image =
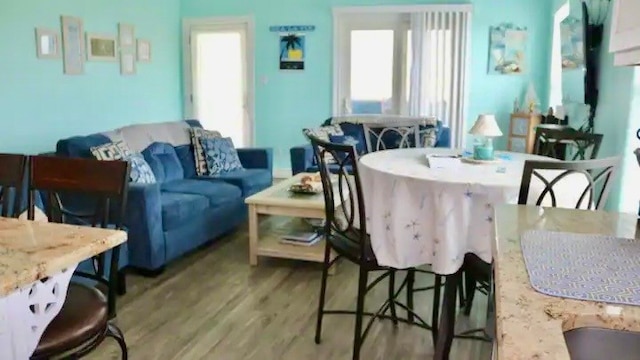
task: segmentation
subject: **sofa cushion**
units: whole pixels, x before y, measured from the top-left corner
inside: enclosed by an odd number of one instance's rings
[[[328,164],[327,166],[330,172],[333,173],[338,173],[339,169],[339,165],[337,164]],[[319,167],[316,165],[312,165],[305,171],[313,173],[319,171]],[[352,174],[352,165],[347,163],[344,167],[346,171],[348,174]]]
[[[166,192],[199,195],[208,199],[210,206],[219,206],[238,199],[242,197],[242,192],[239,187],[221,180],[211,181],[205,181],[194,179],[184,179],[163,183],[161,186],[161,191]]]
[[[201,141],[205,153],[207,166],[207,175],[214,175],[243,169],[242,163],[240,161],[238,153],[234,146],[232,139],[227,137],[228,138],[202,138]]]
[[[208,173],[208,169],[207,165],[205,149],[203,147],[201,140],[204,139],[219,138],[223,136],[217,131],[212,131],[203,129],[199,127],[192,127],[190,130],[191,138],[191,142],[194,150],[194,154],[195,170],[197,175],[204,175]]]
[[[201,195],[163,191],[160,195],[163,228],[165,231],[171,229],[182,226],[193,218],[198,216],[209,207],[209,201],[206,197]]]
[[[222,180],[238,187],[242,189],[242,196],[246,197],[254,194],[272,185],[273,180],[271,171],[267,169],[247,169],[243,170],[238,170],[216,175],[199,177],[198,180],[218,181]]]
[[[364,128],[362,124],[358,124],[350,123],[344,122],[346,123],[340,123],[339,127],[340,126],[344,134],[344,140],[347,140],[340,143],[350,143],[356,147],[356,150],[359,155],[363,155],[367,153],[367,149],[366,140],[364,132]],[[330,135],[330,140],[332,137]]]
[[[151,167],[158,182],[167,182],[184,178],[184,172],[182,166],[173,146],[167,143],[157,143],[152,144],[146,149],[143,152],[145,159]]]

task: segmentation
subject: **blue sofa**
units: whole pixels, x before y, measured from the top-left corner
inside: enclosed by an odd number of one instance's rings
[[[317,172],[318,168],[313,154],[313,150],[310,144],[307,144],[290,148],[290,155],[292,174],[295,175],[302,172]],[[442,148],[449,148],[451,144],[450,128],[442,126],[442,122],[438,121],[436,127],[436,140],[435,147]],[[364,140],[364,130],[362,125],[346,122],[340,122],[339,124],[345,134],[351,134],[356,138]],[[392,144],[396,139],[391,135],[387,142],[386,136],[382,137],[386,145],[388,143],[387,148],[393,148]],[[329,117],[321,126],[332,125],[333,119]],[[333,172],[332,165],[329,165],[331,171]]]
[[[69,138],[58,141],[56,152],[58,156],[79,157],[92,157],[90,148],[122,138],[132,151],[141,153],[152,169],[157,182],[152,184],[131,183],[128,195],[128,203],[124,222],[128,232],[128,240],[122,251],[120,268],[129,266],[139,270],[144,274],[154,275],[160,272],[167,263],[196,248],[231,231],[238,225],[246,221],[247,211],[244,202],[245,198],[272,185],[272,150],[255,148],[237,149],[244,169],[217,176],[197,176],[189,128],[202,126],[196,119],[174,122],[133,125],[107,132]]]

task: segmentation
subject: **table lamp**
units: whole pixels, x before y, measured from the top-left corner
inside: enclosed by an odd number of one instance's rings
[[[470,129],[469,134],[475,136],[473,155],[473,160],[490,161],[494,160],[493,138],[502,136],[503,134],[497,124],[495,116],[490,114],[481,114],[478,118],[471,130]]]

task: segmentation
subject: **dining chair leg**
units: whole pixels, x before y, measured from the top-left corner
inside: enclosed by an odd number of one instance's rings
[[[415,270],[409,269],[407,272],[407,283],[406,300],[406,304],[407,308],[412,311],[407,311],[407,320],[409,324],[413,324],[414,320],[414,312],[413,314],[414,306],[414,296],[415,274]]]
[[[461,281],[461,275],[462,271],[460,268],[456,273],[446,276],[442,310],[440,317],[440,321],[435,349],[434,360],[448,360],[452,342],[454,337],[455,320],[458,283]]]
[[[432,317],[431,323],[432,329],[432,337],[434,346],[436,343],[438,331],[438,326],[440,306],[440,302],[442,281],[442,276],[435,274],[435,278],[433,298]]]
[[[124,336],[121,330],[113,323],[109,322],[107,326],[107,330],[106,337],[112,337],[117,342],[121,350],[122,360],[128,360],[128,350]]]
[[[391,319],[395,327],[398,325],[398,321],[397,316],[395,300],[395,279],[396,271],[391,269],[389,276],[388,297],[389,304],[389,308],[391,315]]]
[[[352,360],[359,360],[360,356],[360,351],[362,344],[363,340],[362,335],[362,327],[364,307],[365,298],[367,289],[368,279],[368,272],[362,267],[360,267],[359,280],[358,290],[357,297],[356,318],[354,338],[353,353]]]
[[[325,256],[323,265],[323,269],[321,283],[321,287],[319,301],[317,316],[316,332],[315,337],[315,343],[320,344],[321,340],[322,324],[324,312],[324,307],[328,274],[330,263],[330,258],[331,248],[327,243],[325,246]]]
[[[464,272],[464,280],[465,284],[466,296],[464,307],[464,315],[469,316],[471,312],[474,298],[475,296],[477,284],[475,277],[467,271],[468,272]]]
[[[462,277],[461,277],[459,282],[458,283],[458,288],[459,306],[460,308],[464,308],[465,306],[465,297],[464,282]]]

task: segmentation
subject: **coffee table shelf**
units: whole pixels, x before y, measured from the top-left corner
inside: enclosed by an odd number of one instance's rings
[[[311,246],[302,246],[280,243],[282,236],[298,231],[308,231],[310,227],[302,218],[324,219],[325,215],[324,206],[324,198],[322,194],[312,195],[301,195],[293,194],[288,191],[291,184],[298,183],[303,176],[310,175],[303,173],[278,183],[269,188],[246,199],[246,203],[249,207],[249,259],[252,266],[258,265],[258,256],[300,260],[324,263],[325,243],[324,239]],[[258,217],[268,215],[272,218],[260,221]],[[332,252],[332,260],[337,255]]]

